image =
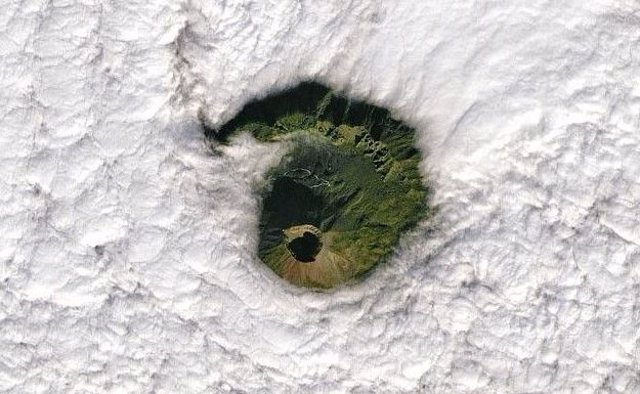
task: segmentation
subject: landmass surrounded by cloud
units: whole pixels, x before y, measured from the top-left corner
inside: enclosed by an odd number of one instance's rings
[[[0,15],[0,213],[0,392],[598,392],[639,392],[640,178],[640,18],[637,1],[386,1],[371,0],[323,1],[27,1],[7,0]],[[430,174],[438,213],[431,223],[404,237],[392,259],[363,282],[325,295],[289,285],[260,263],[257,254],[258,201],[251,188],[283,154],[245,135],[216,154],[206,142],[201,125],[218,126],[232,118],[249,100],[312,78],[387,109],[417,130],[424,157],[421,170]]]

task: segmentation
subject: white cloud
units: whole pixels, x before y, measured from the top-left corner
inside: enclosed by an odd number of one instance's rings
[[[141,2],[7,2],[0,18],[0,251],[2,284],[0,302],[0,391],[170,392],[244,390],[248,392],[362,391],[505,392],[582,390],[639,391],[637,287],[640,282],[640,148],[639,31],[634,2],[612,1],[415,2],[345,1],[214,2],[193,0],[180,4],[156,0]],[[396,256],[364,282],[325,295],[287,286],[257,260],[255,254],[258,201],[252,191],[279,152],[243,138],[219,155],[209,152],[196,121],[198,111],[219,126],[255,96],[314,77],[387,108],[417,127],[439,210],[432,230],[424,228],[407,236]]]

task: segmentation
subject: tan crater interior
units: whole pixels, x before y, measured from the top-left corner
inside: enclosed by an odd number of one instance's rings
[[[351,275],[350,268],[352,264],[345,258],[337,254],[331,250],[331,233],[324,234],[315,226],[308,224],[304,224],[291,227],[283,230],[287,247],[281,267],[281,276],[295,284],[315,283],[316,285],[325,287],[343,281]],[[304,243],[306,253],[300,253],[296,247],[296,242]]]

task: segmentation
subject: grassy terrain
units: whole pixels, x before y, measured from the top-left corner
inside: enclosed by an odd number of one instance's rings
[[[270,185],[262,191],[263,200],[260,227],[259,257],[279,275],[298,285],[327,288],[349,281],[366,272],[389,255],[402,233],[414,226],[431,212],[426,204],[428,192],[418,170],[420,154],[414,146],[414,131],[391,118],[386,110],[337,96],[319,84],[303,84],[299,88],[248,105],[234,120],[212,135],[224,142],[236,131],[248,131],[261,141],[288,141],[292,148],[279,164],[269,172]],[[298,262],[287,248],[286,230],[307,224],[318,230],[322,240],[322,248],[313,262]]]

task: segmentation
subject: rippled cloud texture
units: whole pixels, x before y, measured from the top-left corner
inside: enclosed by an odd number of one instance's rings
[[[3,1],[0,22],[0,391],[19,392],[456,392],[639,392],[640,260],[640,4],[634,0],[394,1],[369,0],[187,1]],[[205,143],[198,117],[215,126],[231,118],[249,99],[312,77],[386,108],[417,128],[439,215],[405,238],[394,258],[361,284],[328,293],[315,293],[287,285],[256,258],[258,201],[251,191],[282,152],[244,137],[213,155]]]

